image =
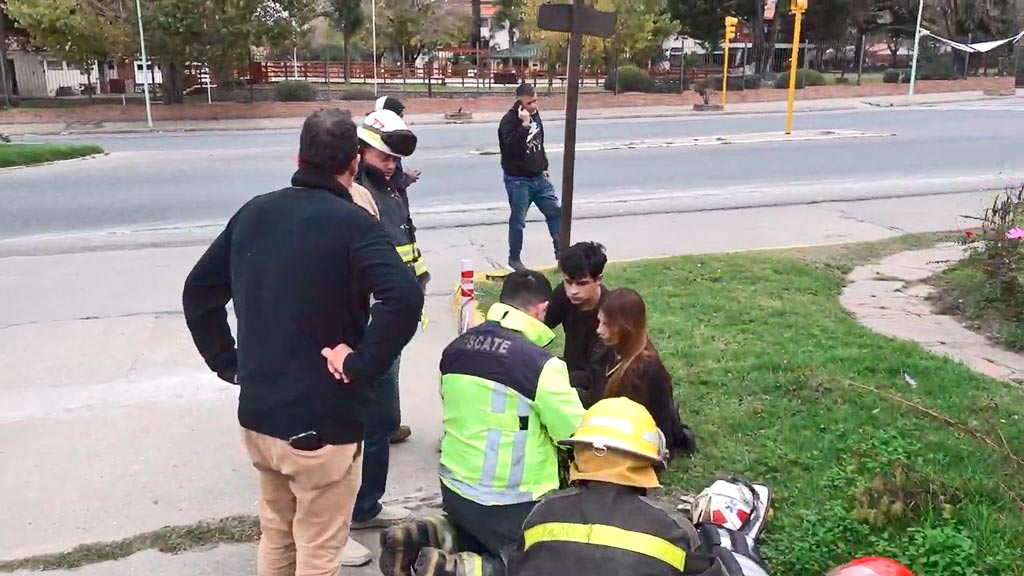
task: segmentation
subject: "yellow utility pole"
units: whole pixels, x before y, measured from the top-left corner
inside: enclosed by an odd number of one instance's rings
[[[736,17],[728,16],[724,18],[725,31],[724,34],[724,54],[723,67],[722,94],[721,105],[725,107],[727,96],[727,86],[729,66],[729,60],[730,40],[735,37],[738,20]]]
[[[786,135],[791,134],[792,130],[793,114],[798,65],[799,49],[802,17],[807,8],[808,0],[791,0],[790,9],[795,17],[793,38],[792,45],[792,54],[790,68],[790,78],[788,96],[786,128]]]

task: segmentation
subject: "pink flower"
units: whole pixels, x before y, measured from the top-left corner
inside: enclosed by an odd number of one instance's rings
[[[1024,239],[1024,229],[1016,227],[1009,230],[1006,234],[1006,239]]]

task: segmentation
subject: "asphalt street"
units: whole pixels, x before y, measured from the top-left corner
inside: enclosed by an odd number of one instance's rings
[[[1011,179],[1023,171],[1024,117],[1020,99],[979,105],[905,108],[799,114],[796,119],[795,130],[854,130],[882,136],[846,139],[697,146],[648,147],[600,150],[598,144],[644,141],[676,142],[695,137],[781,132],[785,118],[779,114],[588,121],[579,126],[575,193],[578,203],[638,200],[647,197],[686,197],[697,210],[707,197],[728,198],[730,207],[743,206],[745,198],[759,196],[756,205],[792,203],[796,189],[821,191],[818,200],[843,200],[844,186],[870,190],[867,197],[881,197],[915,184],[925,193],[934,184],[950,183],[944,193],[977,190],[971,179],[1004,175]],[[188,226],[222,222],[250,197],[286,185],[295,164],[298,137],[295,131],[58,136],[47,140],[97,142],[111,154],[101,158],[0,173],[0,239],[39,235]],[[420,148],[406,163],[408,169],[422,170],[423,179],[410,190],[414,210],[434,212],[485,205],[500,205],[505,201],[493,124],[419,126]],[[562,122],[548,122],[546,132],[553,179],[560,183]]]

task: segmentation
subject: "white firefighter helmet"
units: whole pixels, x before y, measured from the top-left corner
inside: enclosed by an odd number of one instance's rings
[[[693,519],[695,523],[708,522],[735,531],[742,530],[757,509],[757,503],[755,499],[758,495],[747,486],[742,483],[728,480],[720,479],[707,488],[697,497],[693,513]]]
[[[361,125],[357,127],[357,134],[359,139],[366,144],[384,153],[399,157],[410,156],[416,150],[417,138],[402,118],[390,110],[382,109],[373,112],[365,117]]]

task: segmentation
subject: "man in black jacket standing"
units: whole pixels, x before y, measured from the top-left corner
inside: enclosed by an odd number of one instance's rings
[[[258,576],[333,576],[339,571],[361,473],[361,443],[364,437],[366,407],[373,402],[370,385],[386,371],[416,331],[424,299],[412,272],[402,262],[383,227],[352,201],[347,189],[358,167],[356,127],[346,112],[322,109],[305,120],[300,139],[299,165],[291,187],[255,197],[237,212],[187,276],[183,297],[184,314],[196,346],[211,369],[223,380],[240,385],[238,416],[246,449],[259,473],[261,537],[258,555]],[[238,323],[238,350],[227,319],[226,305],[232,299]],[[370,321],[370,294],[377,300]]]
[[[527,213],[531,204],[535,204],[544,216],[554,245],[556,260],[559,252],[558,242],[561,214],[561,208],[553,186],[550,181],[549,166],[544,147],[544,131],[537,105],[537,96],[534,87],[524,83],[516,89],[516,102],[501,120],[498,131],[504,180],[511,212],[509,222],[509,266],[518,271],[526,268],[520,259]]]

